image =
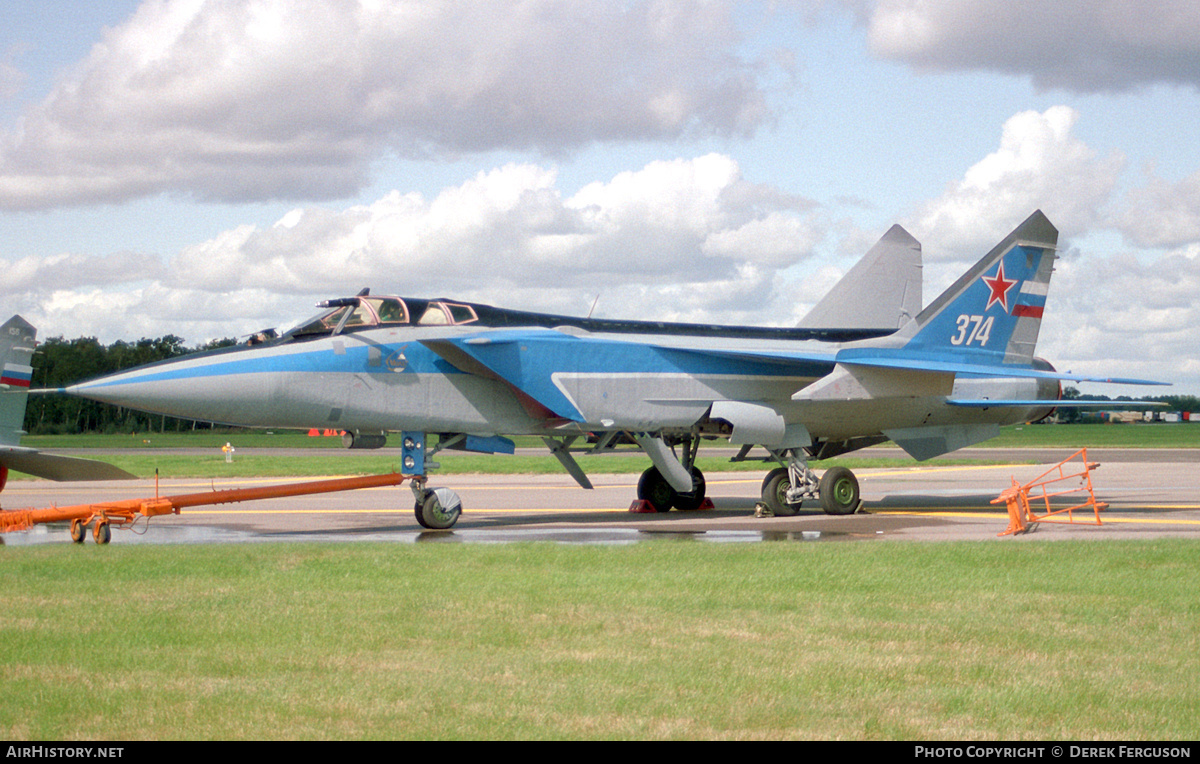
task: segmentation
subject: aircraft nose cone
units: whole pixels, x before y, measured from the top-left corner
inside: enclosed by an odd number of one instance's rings
[[[170,363],[149,368],[134,369],[87,381],[67,387],[64,392],[71,395],[111,404],[144,411],[178,416],[186,418],[199,418],[196,403],[212,403],[213,393],[221,388],[218,384],[195,385],[184,379],[175,378],[175,369]]]
[[[92,380],[69,386],[63,390],[66,394],[121,406],[137,407],[137,403],[148,394],[145,383],[139,384],[122,381],[123,374],[117,374]]]
[[[271,418],[273,411],[268,404],[273,390],[273,375],[254,374],[231,368],[227,358],[214,359],[193,356],[131,369],[69,386],[63,391],[67,394],[146,412],[200,421],[258,426]]]

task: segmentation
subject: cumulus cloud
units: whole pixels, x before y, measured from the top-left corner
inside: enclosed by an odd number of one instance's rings
[[[536,165],[510,164],[478,175],[427,200],[419,194],[392,192],[371,204],[339,211],[301,207],[267,230],[241,226],[183,251],[167,270],[178,284],[213,291],[256,287],[310,294],[315,288],[344,291],[366,285],[394,291],[411,282],[424,294],[441,290],[520,287],[529,283],[590,288],[633,282],[644,284],[712,283],[736,277],[744,265],[770,269],[789,266],[808,254],[817,238],[813,221],[794,215],[807,203],[778,195],[775,207],[765,209],[754,185],[744,180],[735,161],[716,154],[693,159],[653,162],[637,172],[622,172],[609,181],[590,184],[568,197],[558,189],[556,172]]]
[[[1200,87],[1200,7],[1192,0],[1060,0],[1056,2],[1013,2],[1009,0],[877,0],[870,8],[856,2],[867,20],[870,46],[875,54],[932,70],[986,70],[1029,76],[1041,88],[1057,87],[1082,92],[1120,91],[1157,82]]]
[[[444,296],[543,311],[584,314],[598,295],[597,316],[762,323],[765,306],[778,297],[783,306],[777,316],[791,319],[790,300],[775,290],[781,271],[809,258],[825,231],[812,203],[745,180],[732,158],[714,155],[658,162],[564,194],[553,169],[531,164],[511,164],[483,172],[428,199],[419,194],[394,191],[371,203],[339,210],[298,206],[269,228],[241,225],[179,251],[166,265],[112,262],[108,272],[126,268],[125,300],[110,315],[92,316],[93,326],[108,321],[128,329],[136,320],[120,318],[120,313],[172,315],[205,338],[253,331],[310,306],[313,300],[372,288],[372,292],[431,297]],[[28,259],[19,276],[29,298],[47,299],[49,284],[55,285],[54,305],[65,306],[56,323],[77,321],[72,294],[104,302],[98,295],[111,287],[107,281],[63,281],[45,275],[69,262]],[[225,317],[237,319],[221,333],[214,324]]]
[[[104,256],[66,253],[44,257],[29,256],[5,263],[3,288],[0,294],[9,295],[37,291],[47,284],[53,284],[56,288],[67,289],[79,286],[99,286],[127,283],[132,280],[147,280],[156,278],[162,274],[162,265],[160,259],[152,255],[126,252]]]
[[[1200,247],[1193,246],[1148,259],[1127,251],[1110,254],[1095,252],[1070,260],[1059,260],[1052,285],[1039,350],[1052,359],[1058,368],[1091,374],[1125,376],[1178,383],[1185,382],[1184,387],[1126,389],[1119,392],[1134,395],[1192,393],[1199,369],[1196,358],[1193,328],[1200,324],[1200,304],[1194,299],[1200,287]],[[1115,394],[1108,389],[1093,385],[1088,392]]]
[[[754,64],[741,60],[728,3],[699,0],[608,2],[589,0],[530,0],[516,4],[476,0],[394,3],[365,0],[147,0],[127,22],[105,31],[103,39],[42,103],[27,110],[16,128],[0,136],[0,208],[31,208],[121,200],[165,191],[233,202],[269,198],[330,199],[355,191],[368,180],[371,163],[390,153],[419,157],[501,149],[533,150],[550,155],[595,142],[673,138],[693,134],[744,135],[752,132],[768,114]]]
[[[922,206],[911,229],[925,245],[926,259],[975,257],[983,253],[1039,207],[1065,234],[1082,231],[1096,225],[1124,167],[1124,158],[1116,154],[1102,158],[1071,132],[1079,114],[1067,106],[1054,106],[1042,113],[1030,111],[1016,114],[1004,123],[999,148],[968,169],[962,179],[951,184],[942,196]]]
[[[1169,183],[1148,172],[1146,185],[1129,193],[1128,206],[1120,216],[1118,226],[1127,239],[1141,247],[1178,247],[1188,244],[1200,243],[1200,170],[1177,183]]]

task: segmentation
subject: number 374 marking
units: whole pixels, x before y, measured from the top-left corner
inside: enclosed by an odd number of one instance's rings
[[[977,343],[981,346],[986,346],[993,324],[993,316],[986,317],[979,315],[960,315],[956,321],[957,333],[950,340],[951,344],[957,346]]]

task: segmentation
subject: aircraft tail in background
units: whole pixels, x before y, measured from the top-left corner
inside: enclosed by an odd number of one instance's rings
[[[9,469],[56,481],[134,479],[134,475],[112,465],[96,461],[43,453],[35,449],[22,447],[18,444],[24,433],[24,419],[32,377],[32,358],[36,345],[36,329],[19,315],[14,315],[0,327],[0,489],[4,487]]]
[[[31,361],[36,343],[36,329],[18,315],[14,315],[0,327],[0,446],[18,444],[23,432],[23,422],[32,375]]]

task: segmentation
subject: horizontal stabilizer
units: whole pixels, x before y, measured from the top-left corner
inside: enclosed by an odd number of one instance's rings
[[[1044,400],[993,400],[981,399],[963,400],[949,399],[947,404],[952,406],[970,408],[1013,407],[1042,407],[1051,406],[1055,408],[1099,408],[1103,409],[1157,407],[1168,406],[1166,402],[1113,401],[1078,400],[1072,399]]]
[[[110,464],[92,460],[44,453],[33,449],[18,447],[0,447],[0,463],[12,470],[55,481],[90,481],[136,479],[136,476]]]
[[[839,362],[887,368],[943,372],[993,378],[1022,378],[1093,382],[1134,385],[1170,385],[1164,382],[1130,378],[1100,377],[1046,370],[1012,364],[982,364],[933,358],[925,358],[896,354],[883,355],[880,350],[843,350],[837,357]]]

